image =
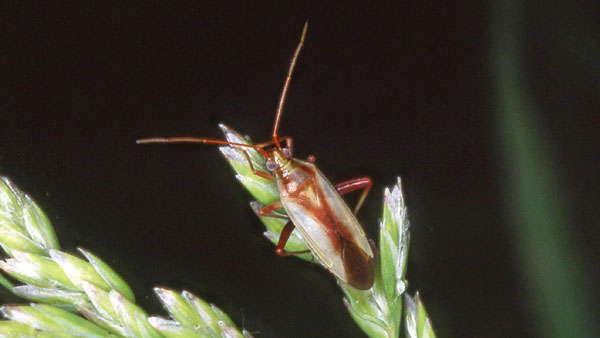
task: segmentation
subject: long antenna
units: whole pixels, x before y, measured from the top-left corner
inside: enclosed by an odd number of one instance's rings
[[[224,140],[212,139],[208,138],[188,137],[173,137],[171,138],[152,138],[140,139],[135,142],[138,144],[163,143],[184,143],[191,144],[189,143],[204,144],[209,144],[232,145],[242,147],[246,147],[255,149],[261,153],[265,158],[268,158],[268,154],[265,150],[258,146],[240,143],[229,142]]]
[[[287,76],[282,91],[274,125],[273,133],[272,137],[274,142],[278,149],[282,149],[281,148],[277,135],[277,131],[281,114],[287,91],[297,59],[303,45],[307,29],[308,22],[306,22],[303,29],[299,44],[298,45],[292,58]]]

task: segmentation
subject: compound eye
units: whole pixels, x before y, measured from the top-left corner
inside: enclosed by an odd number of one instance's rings
[[[275,171],[277,168],[278,167],[276,163],[271,161],[267,161],[266,164],[267,169],[270,171]]]
[[[284,154],[287,158],[291,158],[292,156],[291,152],[289,148],[284,148],[282,149]]]

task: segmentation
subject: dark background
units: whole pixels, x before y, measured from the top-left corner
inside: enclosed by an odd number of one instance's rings
[[[359,218],[370,237],[376,239],[384,188],[402,176],[412,227],[407,277],[411,294],[419,289],[439,337],[523,337],[536,335],[532,307],[519,270],[502,195],[502,170],[494,127],[490,65],[489,6],[484,2],[410,2],[390,7],[373,4],[360,5],[263,2],[259,5],[187,3],[49,5],[17,2],[2,9],[0,120],[0,171],[36,199],[53,222],[63,249],[71,253],[80,245],[106,259],[133,287],[139,303],[152,314],[164,314],[151,289],[157,285],[189,290],[226,311],[235,322],[262,337],[364,337],[343,306],[341,292],[328,272],[293,258],[277,258],[272,245],[263,238],[261,225],[248,206],[250,199],[214,146],[135,146],[136,138],[156,136],[190,136],[221,137],[216,123],[223,122],[259,141],[268,139],[285,74],[305,20],[309,21],[308,33],[282,117],[281,133],[294,137],[295,156],[303,158],[313,153],[321,170],[334,182],[368,174],[376,182]],[[591,36],[557,36],[554,19],[565,13],[545,13],[541,4],[524,5],[527,48],[524,52],[532,93],[544,111],[539,120],[551,146],[572,213],[570,232],[584,261],[584,281],[589,288],[600,283],[598,256],[600,184],[598,154],[599,105],[597,21],[582,29]],[[574,5],[572,14],[597,19],[598,7]],[[598,292],[588,295],[594,309],[599,305]],[[2,291],[3,303],[20,301]],[[573,50],[558,42],[572,41]]]

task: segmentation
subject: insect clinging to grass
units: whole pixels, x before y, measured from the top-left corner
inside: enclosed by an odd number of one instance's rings
[[[279,193],[280,200],[265,206],[258,212],[260,216],[283,218],[287,221],[280,235],[275,252],[282,257],[309,251],[285,251],[286,244],[293,230],[297,228],[311,251],[324,266],[341,280],[356,288],[365,290],[371,288],[374,282],[374,255],[369,242],[355,215],[362,205],[373,183],[368,176],[345,181],[334,186],[329,181],[314,164],[315,157],[310,155],[306,161],[292,157],[293,144],[292,137],[278,137],[278,128],[286,95],[297,59],[304,43],[307,27],[305,23],[299,43],[293,55],[280,97],[271,140],[257,144],[248,144],[216,139],[192,137],[150,138],[137,140],[137,144],[160,143],[192,143],[225,145],[242,151],[254,175],[276,182]],[[255,169],[246,149],[255,149],[265,158],[267,172]],[[364,190],[352,212],[340,195],[361,189]],[[287,215],[274,212],[283,208]]]

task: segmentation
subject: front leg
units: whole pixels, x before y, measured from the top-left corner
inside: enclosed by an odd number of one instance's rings
[[[247,150],[238,147],[230,146],[233,150],[234,149],[241,151],[245,157],[247,161],[251,171],[252,171],[254,175],[270,180],[275,180],[274,176],[268,173],[263,172],[255,169],[250,158],[250,157],[246,151]]]

